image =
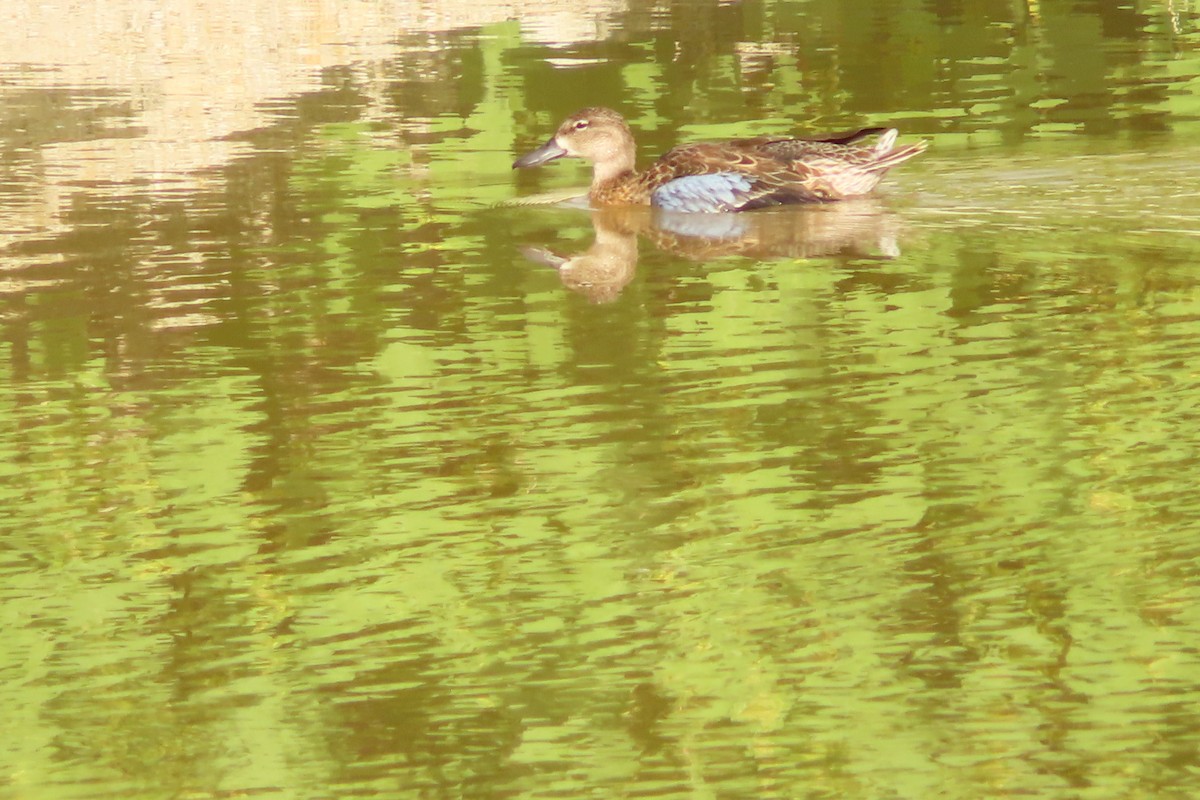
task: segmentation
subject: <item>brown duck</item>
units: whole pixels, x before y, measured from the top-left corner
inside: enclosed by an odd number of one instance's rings
[[[635,140],[623,116],[608,108],[591,107],[570,115],[544,145],[513,162],[514,169],[536,166],[564,156],[580,157],[593,162],[593,178],[588,198],[595,206],[652,205],[673,211],[696,212],[733,212],[786,204],[826,202],[864,195],[872,191],[890,168],[922,152],[928,143],[922,141],[896,148],[897,130],[889,128],[867,128],[845,134],[807,139],[768,137],[688,144],[671,149],[642,173],[635,170]],[[874,144],[862,143],[870,136],[878,136]]]

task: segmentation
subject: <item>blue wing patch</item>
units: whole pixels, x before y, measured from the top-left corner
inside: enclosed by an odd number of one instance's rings
[[[688,212],[727,212],[739,209],[745,201],[744,194],[751,190],[752,181],[744,175],[736,172],[722,172],[710,174],[687,176],[674,179],[654,191],[651,198],[652,205],[671,211]]]

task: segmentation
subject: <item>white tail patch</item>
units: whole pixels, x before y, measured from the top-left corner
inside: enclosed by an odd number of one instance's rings
[[[898,136],[898,130],[893,128],[887,130],[881,134],[874,151],[879,157],[889,152],[893,147]]]

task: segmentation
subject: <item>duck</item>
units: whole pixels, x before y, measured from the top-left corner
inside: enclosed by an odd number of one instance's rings
[[[635,168],[636,142],[627,121],[618,112],[606,107],[587,107],[567,117],[545,144],[514,161],[513,169],[535,167],[563,157],[578,157],[592,162],[593,176],[587,198],[596,207],[649,205],[669,211],[719,213],[744,211],[789,204],[826,203],[871,194],[889,169],[925,151],[926,140],[897,147],[898,130],[888,127],[873,127],[812,138],[764,137],[686,144],[673,148],[642,172]]]

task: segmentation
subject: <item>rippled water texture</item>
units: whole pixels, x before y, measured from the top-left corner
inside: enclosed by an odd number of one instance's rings
[[[782,2],[276,3],[11,3],[0,45],[0,788],[3,798],[924,798],[1189,799],[1200,795],[1200,200],[1200,7],[1194,0],[1110,2]],[[542,201],[578,195],[588,176],[577,161],[512,172],[512,158],[543,142],[563,115],[591,103],[619,107],[638,134],[643,160],[685,140],[892,125],[930,149],[889,176],[877,197],[842,205],[703,218]]]

